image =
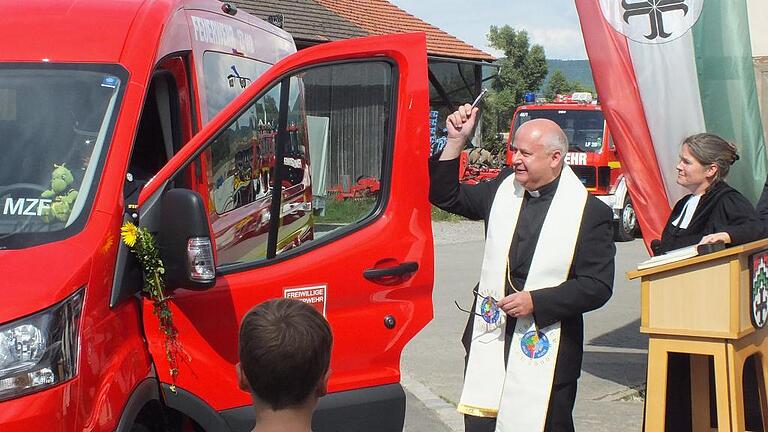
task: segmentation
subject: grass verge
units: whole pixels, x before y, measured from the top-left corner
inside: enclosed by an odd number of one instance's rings
[[[431,217],[432,221],[436,221],[455,222],[466,220],[464,217],[447,212],[436,207],[432,205]]]
[[[376,204],[376,198],[363,198],[340,200],[336,200],[332,198],[326,201],[325,214],[322,216],[315,216],[315,223],[351,224],[361,220],[372,212]],[[450,222],[456,222],[466,220],[466,218],[444,211],[432,205],[431,212],[431,218],[433,221]]]
[[[376,198],[365,198],[338,200],[331,198],[326,201],[325,214],[322,216],[315,216],[315,223],[331,223],[350,224],[359,221],[371,213],[376,204]]]

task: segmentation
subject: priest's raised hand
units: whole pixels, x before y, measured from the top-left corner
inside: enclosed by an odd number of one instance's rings
[[[474,108],[469,104],[465,104],[457,108],[459,109],[447,117],[446,121],[447,137],[446,145],[440,157],[440,160],[449,160],[458,158],[466,143],[473,134],[477,123],[479,108]]]

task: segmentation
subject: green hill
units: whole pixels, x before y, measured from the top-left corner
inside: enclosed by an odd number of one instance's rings
[[[588,88],[592,89],[593,93],[595,88],[591,70],[588,60],[565,60],[547,59],[548,74],[538,93],[542,93],[552,73],[557,69],[561,70],[569,81],[577,81]]]

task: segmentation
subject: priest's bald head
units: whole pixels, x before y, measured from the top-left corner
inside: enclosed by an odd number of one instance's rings
[[[534,191],[556,179],[561,173],[564,163],[564,157],[568,150],[568,139],[562,130],[555,122],[545,119],[534,119],[522,124],[515,133],[513,144],[515,151],[513,161],[513,166],[515,170],[515,178],[527,191]]]

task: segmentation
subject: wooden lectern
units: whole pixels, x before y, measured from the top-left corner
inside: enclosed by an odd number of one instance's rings
[[[691,353],[691,391],[693,432],[710,431],[709,375],[709,356],[713,356],[718,431],[738,432],[745,431],[743,379],[745,361],[751,356],[755,355],[763,430],[768,432],[768,328],[764,327],[767,316],[768,280],[765,269],[768,264],[768,238],[709,254],[627,273],[630,279],[641,278],[641,332],[649,334],[648,363],[645,428],[649,432],[664,432],[665,418],[668,353]],[[755,274],[756,289],[753,298],[753,282],[751,274]]]

